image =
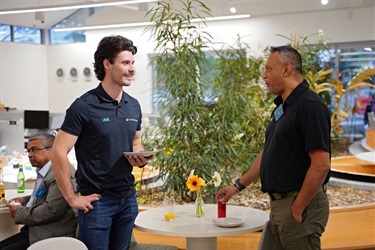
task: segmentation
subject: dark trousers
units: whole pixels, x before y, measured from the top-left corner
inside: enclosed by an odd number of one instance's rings
[[[28,226],[23,226],[25,227],[22,227],[19,233],[12,236],[0,242],[0,250],[28,250],[26,249],[30,246],[29,239],[29,230]]]

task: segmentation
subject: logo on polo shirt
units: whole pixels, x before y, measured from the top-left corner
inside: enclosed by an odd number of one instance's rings
[[[126,121],[130,121],[137,122],[139,121],[136,119],[131,118],[127,118]]]
[[[108,118],[102,118],[102,121],[105,122],[109,122],[111,120]]]

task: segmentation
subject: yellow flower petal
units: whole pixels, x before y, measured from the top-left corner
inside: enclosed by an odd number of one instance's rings
[[[186,183],[187,186],[190,191],[192,192],[200,190],[200,188],[206,185],[205,181],[201,178],[196,175],[193,175],[189,177]]]

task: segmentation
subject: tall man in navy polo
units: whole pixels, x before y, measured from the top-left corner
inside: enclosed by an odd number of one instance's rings
[[[274,102],[276,106],[271,116],[266,131],[266,139],[263,153],[259,155],[249,170],[231,186],[226,187],[218,191],[217,196],[227,202],[233,195],[238,193],[260,177],[263,191],[269,193],[271,210],[269,224],[273,237],[273,247],[269,246],[259,249],[282,249],[289,250],[302,249],[307,250],[311,249],[320,250],[320,238],[325,229],[329,214],[329,206],[325,184],[329,181],[330,159],[330,117],[328,109],[322,98],[309,89],[308,83],[302,79],[302,59],[300,54],[291,46],[271,47],[271,53],[267,60],[266,67],[263,77],[269,91],[277,96]],[[266,244],[271,243],[270,239],[265,239]]]
[[[141,109],[138,101],[123,91],[123,86],[130,86],[134,72],[134,55],[138,51],[131,41],[121,36],[110,36],[102,39],[99,44],[94,56],[95,60],[94,67],[97,78],[101,81],[97,88],[91,90],[76,99],[66,112],[65,120],[56,138],[52,151],[52,160],[57,182],[65,198],[71,207],[79,209],[78,220],[80,231],[80,238],[90,250],[95,249],[101,250],[112,249],[128,249],[135,219],[138,213],[138,207],[135,194],[134,178],[131,173],[134,166],[144,166],[151,157],[147,158],[140,156],[124,156],[122,152],[142,151],[141,136],[141,124],[142,118]],[[74,145],[78,164],[76,178],[78,194],[75,193],[69,177],[69,163],[67,155]]]

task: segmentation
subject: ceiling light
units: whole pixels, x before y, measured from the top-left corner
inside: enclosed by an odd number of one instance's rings
[[[328,4],[328,0],[321,0],[321,4],[323,5],[327,5]]]
[[[88,26],[70,27],[62,28],[58,28],[52,29],[56,32],[76,31],[87,30],[108,29],[115,28],[134,27],[138,27],[150,25],[153,23],[149,22],[139,22],[137,23],[128,23],[116,24],[104,25]],[[228,20],[239,19],[249,18],[251,16],[250,14],[247,14],[243,15],[222,16],[195,19],[191,20],[191,22],[210,21]]]
[[[230,12],[234,14],[235,12],[236,14],[236,8],[234,6],[230,8]]]
[[[213,21],[224,20],[241,19],[248,18],[252,15],[248,14],[245,14],[243,15],[224,16],[210,17],[203,19],[206,21]],[[200,21],[204,21],[201,19],[194,19],[191,21],[195,22]]]
[[[81,4],[65,6],[58,6],[39,8],[17,9],[6,10],[0,11],[0,15],[15,14],[31,13],[36,12],[59,11],[64,10],[80,9],[82,8],[101,7],[115,6],[122,5],[127,5],[143,3],[156,2],[159,0],[133,0],[131,1],[119,1],[115,2],[99,3]]]
[[[144,26],[151,25],[151,22],[141,22],[137,23],[132,23],[114,24],[104,25],[86,26],[70,27],[62,28],[58,28],[52,29],[56,32],[78,31],[83,30],[87,30],[106,29],[116,28],[133,27],[139,27]]]

